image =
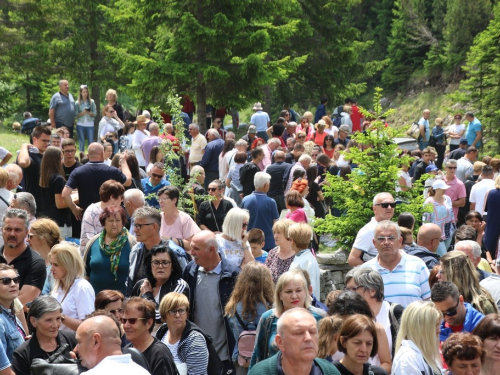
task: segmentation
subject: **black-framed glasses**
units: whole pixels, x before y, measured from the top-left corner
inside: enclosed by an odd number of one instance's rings
[[[12,282],[16,283],[14,284],[19,284],[20,280],[20,276],[17,276],[13,278],[6,277],[2,278],[0,278],[0,280],[2,283],[2,284],[6,286],[11,285]]]
[[[151,263],[154,267],[158,267],[158,268],[162,267],[166,268],[170,266],[173,263],[170,261],[162,261],[155,260],[151,261]]]
[[[217,188],[213,188],[209,187],[206,189],[210,192],[214,192],[219,189]]]
[[[76,149],[71,149],[73,150],[66,150],[62,151],[66,154],[69,154],[77,152],[76,151]]]
[[[390,208],[388,207],[395,208],[396,206],[396,202],[388,202],[386,203],[379,203],[374,205],[376,206],[380,206],[385,209]]]
[[[121,314],[122,314],[123,310],[124,309],[111,309],[113,310],[108,310],[108,312],[114,315],[116,315],[116,313]]]
[[[343,290],[348,291],[356,292],[358,290],[356,289],[363,288],[365,287],[362,285],[355,287],[344,287],[346,288]]]
[[[175,310],[168,310],[169,315],[170,315],[174,316],[178,314],[177,313],[180,315],[185,315],[187,313],[187,309],[183,308]]]
[[[146,320],[146,318],[120,318],[120,320],[122,324],[127,324],[125,323],[129,322],[129,324],[134,325],[137,321],[138,320]]]
[[[134,228],[136,229],[140,229],[138,230],[142,229],[143,226],[147,226],[155,224],[156,223],[148,223],[140,224],[134,223]]]
[[[164,176],[165,175],[161,175],[153,173],[151,175],[156,178],[162,179]]]
[[[457,313],[458,307],[460,303],[460,299],[459,299],[456,305],[453,309],[449,310],[448,310],[445,312],[441,311],[444,316],[455,316]]]

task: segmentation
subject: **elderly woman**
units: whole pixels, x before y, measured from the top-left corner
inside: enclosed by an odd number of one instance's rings
[[[448,369],[445,374],[448,375],[457,375],[464,374],[477,375],[484,374],[481,370],[482,364],[485,354],[482,343],[480,338],[473,335],[474,334],[462,332],[463,333],[454,333],[446,340],[442,346],[442,354]]]
[[[84,263],[77,249],[73,244],[64,241],[50,249],[49,257],[53,276],[55,281],[53,290],[51,294],[61,305],[62,309],[61,320],[62,321],[61,330],[70,330],[75,331],[88,314],[94,311],[95,292],[89,282],[84,277]]]
[[[495,375],[500,373],[500,354],[499,350],[500,346],[500,316],[497,314],[490,314],[485,317],[477,324],[472,333],[482,340],[485,354],[482,364],[481,373],[483,375]]]
[[[186,296],[180,293],[171,292],[162,299],[160,305],[160,315],[164,323],[157,332],[156,337],[168,347],[174,359],[176,366],[181,374],[198,375],[204,375],[208,373],[220,373],[221,369],[221,363],[209,363],[209,351],[215,351],[212,345],[211,341],[206,339],[200,328],[187,319],[189,310],[189,302]]]
[[[161,317],[159,313],[159,306],[164,296],[171,292],[182,293],[189,297],[189,285],[181,278],[182,274],[182,269],[177,257],[173,250],[167,245],[158,245],[150,249],[145,262],[146,268],[146,273],[147,277],[137,282],[132,291],[132,296],[140,296],[149,300],[156,304],[156,322],[161,324]]]
[[[208,187],[208,193],[213,199],[202,202],[198,208],[198,218],[197,222],[201,230],[209,230],[215,233],[221,233],[224,220],[229,211],[233,208],[233,204],[228,200],[224,198],[224,183],[218,179],[211,182]]]
[[[284,273],[288,271],[295,257],[295,252],[292,248],[292,243],[289,238],[288,231],[289,227],[295,223],[291,220],[287,219],[281,219],[273,224],[273,233],[276,245],[276,247],[270,250],[266,259],[265,265],[270,271],[275,285],[280,276]]]
[[[161,221],[160,236],[165,239],[169,239],[173,238],[181,240],[185,246],[181,246],[186,250],[190,250],[191,247],[190,242],[193,236],[201,230],[189,215],[181,211],[177,207],[181,193],[177,187],[171,185],[161,188],[158,192],[158,199],[160,206],[162,219]]]
[[[247,229],[250,216],[247,210],[239,208],[232,208],[227,214],[222,227],[222,233],[217,234],[216,238],[219,248],[219,253],[230,262],[238,266],[242,266],[254,260],[248,241],[248,236]]]
[[[135,348],[143,354],[148,365],[152,375],[176,374],[176,369],[174,359],[168,347],[162,343],[159,339],[151,335],[155,325],[155,303],[139,297],[132,297],[123,303],[123,315],[121,319],[127,340],[131,342],[130,346]]]
[[[103,230],[103,226],[100,222],[99,218],[104,209],[109,206],[120,206],[122,202],[125,189],[122,184],[114,180],[108,180],[102,184],[99,190],[100,202],[94,203],[88,206],[82,218],[82,226],[80,242],[80,252],[82,257],[84,255],[87,244],[92,238]]]
[[[63,331],[59,330],[61,324],[62,308],[58,301],[51,296],[45,295],[36,298],[31,304],[28,315],[28,323],[32,336],[14,351],[12,363],[13,370],[17,374],[30,374],[30,369],[32,362],[35,358],[47,359],[59,348],[64,345],[68,345],[62,353],[65,357],[70,358],[70,353],[77,344],[74,331]]]
[[[97,294],[102,290],[107,289],[119,290],[120,292],[125,293],[125,281],[127,277],[129,269],[129,256],[132,248],[137,242],[134,236],[130,234],[125,226],[126,218],[125,210],[119,206],[107,206],[102,212],[99,217],[99,221],[103,228],[102,232],[94,236],[88,243],[86,247],[83,259],[85,264],[86,278],[90,283]]]

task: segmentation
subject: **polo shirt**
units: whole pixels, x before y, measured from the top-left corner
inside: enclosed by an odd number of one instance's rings
[[[430,289],[428,281],[429,275],[429,271],[425,263],[420,259],[414,256],[404,253],[404,251],[400,251],[401,259],[397,266],[391,271],[384,268],[379,264],[379,256],[363,264],[362,267],[368,267],[380,273],[384,283],[384,290],[385,300],[394,303],[398,303],[405,307],[415,301],[425,300],[430,298]]]
[[[65,186],[66,186],[72,189],[78,189],[79,199],[79,205],[84,211],[91,203],[96,203],[100,201],[99,190],[102,184],[106,181],[111,179],[121,183],[125,183],[127,179],[125,175],[117,168],[107,165],[102,162],[89,162],[84,165],[74,170],[70,175]]]
[[[375,219],[375,217],[372,217],[369,223],[368,223],[358,231],[353,247],[368,254],[372,257],[378,256],[378,252],[376,248],[373,243],[374,236],[374,232],[375,228],[378,223]]]
[[[21,290],[24,285],[30,285],[42,290],[46,279],[46,267],[45,262],[42,257],[28,246],[26,248],[20,255],[8,263],[4,256],[4,245],[0,249],[0,263],[11,265],[16,269],[20,277],[19,287]]]
[[[189,159],[189,163],[193,164],[201,161],[203,156],[203,151],[207,145],[207,141],[205,137],[199,133],[196,137],[192,138],[192,141],[190,149]]]
[[[68,127],[73,127],[74,123],[75,115],[75,102],[73,97],[71,93],[68,93],[68,96],[66,96],[60,92],[58,92],[51,97],[49,109],[55,109],[55,121],[63,124]]]
[[[255,228],[261,229],[265,235],[265,244],[263,248],[265,250],[269,250],[275,247],[275,242],[272,230],[274,220],[278,220],[279,218],[276,201],[262,192],[258,192],[254,191],[253,193],[243,198],[241,207],[249,210],[250,218],[248,226],[248,230]]]
[[[476,138],[476,132],[478,131],[482,131],[482,125],[480,121],[476,118],[474,118],[474,120],[469,123],[467,127],[466,133],[466,137],[468,144],[470,147]],[[475,147],[480,147],[481,145],[481,140],[475,144]]]
[[[219,156],[221,153],[224,145],[224,141],[220,138],[216,138],[208,143],[205,148],[205,152],[203,155],[200,165],[204,168],[205,172],[219,172]]]
[[[448,181],[445,175],[444,180],[450,188],[445,190],[445,195],[449,196],[453,202],[461,198],[466,197],[466,189],[464,183],[455,176],[453,180]],[[458,218],[459,207],[454,206],[453,209],[455,220]]]
[[[257,111],[251,116],[250,123],[256,126],[257,133],[258,132],[264,132],[266,131],[268,127],[268,123],[270,122],[270,118],[268,114],[266,112],[262,111]]]
[[[461,157],[457,162],[457,164],[456,177],[463,182],[465,182],[468,177],[472,176],[473,172],[473,163],[468,159],[464,157]]]
[[[171,185],[169,184],[171,183],[164,179],[162,179],[158,185],[154,186],[152,185],[150,181],[150,177],[147,177],[143,179],[142,178],[141,182],[143,189],[145,198],[150,207],[158,208],[160,207],[157,198],[157,193],[162,187]],[[154,194],[154,197],[149,195]]]

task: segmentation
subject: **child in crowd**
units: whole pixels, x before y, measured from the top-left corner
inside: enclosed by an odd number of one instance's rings
[[[257,228],[253,228],[248,233],[248,241],[251,248],[252,254],[257,262],[264,264],[268,256],[268,253],[262,249],[265,244],[265,235],[263,231]]]
[[[109,166],[111,165],[111,157],[113,153],[113,146],[111,143],[107,142],[106,142],[103,144],[104,148],[104,163]]]

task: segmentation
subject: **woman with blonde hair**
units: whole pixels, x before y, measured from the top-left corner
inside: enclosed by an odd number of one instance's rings
[[[396,354],[393,361],[392,374],[421,375],[436,375],[441,374],[441,362],[439,354],[439,337],[440,325],[442,318],[442,314],[432,302],[428,301],[415,301],[406,307],[403,313],[396,342]]]
[[[476,269],[466,254],[461,251],[452,251],[445,254],[441,259],[440,263],[441,269],[437,276],[440,281],[450,281],[456,285],[465,302],[469,303],[477,310],[485,315],[492,313],[499,313],[495,301],[491,295],[484,287],[480,285]]]
[[[117,92],[113,89],[109,89],[106,93],[105,100],[106,100],[108,105],[112,107],[116,112],[117,115],[123,122],[124,118],[124,112],[123,108],[121,104],[117,102],[118,98]]]
[[[341,316],[335,315],[324,317],[319,323],[318,326],[318,336],[319,334],[318,348],[319,348],[317,357],[329,360],[331,363],[332,357],[338,350],[337,342],[339,333],[341,328],[344,321]]]
[[[295,253],[292,248],[292,244],[289,237],[288,232],[289,227],[295,223],[289,219],[280,219],[273,224],[273,231],[276,247],[270,250],[266,259],[265,266],[270,270],[274,284],[282,274],[288,271],[295,257]]]
[[[51,294],[61,305],[62,311],[61,320],[63,324],[60,329],[63,330],[71,330],[75,331],[88,314],[94,311],[95,292],[89,282],[84,278],[85,270],[84,264],[77,248],[71,243],[63,241],[53,247],[49,253],[50,262],[54,279],[54,287]]]

